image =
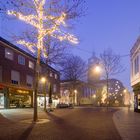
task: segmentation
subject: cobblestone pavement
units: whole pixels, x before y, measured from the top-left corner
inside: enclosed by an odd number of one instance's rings
[[[113,118],[114,121],[117,129],[118,129],[118,131],[123,140],[140,140],[140,113],[136,113],[131,109],[126,108],[122,108],[122,109],[114,113]]]
[[[73,109],[58,109],[53,112],[49,113],[46,113],[42,111],[39,111],[39,118],[48,120],[48,121],[41,123],[34,124],[29,121],[23,121],[26,120],[30,120],[32,117],[32,109],[23,109],[7,110],[1,111],[2,115],[0,115],[0,140],[121,140],[121,138],[113,122],[112,118],[113,114],[116,111],[113,109],[108,111],[105,109],[101,108],[77,108]]]

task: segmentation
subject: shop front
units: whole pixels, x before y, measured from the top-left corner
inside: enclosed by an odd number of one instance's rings
[[[4,91],[4,86],[2,85],[0,85],[0,109],[6,108],[5,107],[5,97],[4,94],[5,96]]]
[[[136,85],[133,87],[134,95],[134,111],[136,112],[140,112],[140,85],[138,85],[140,84]]]
[[[38,102],[38,107],[43,108],[44,108],[44,99],[45,99],[43,95],[39,94],[37,98]],[[52,95],[52,107],[56,108],[57,104],[59,104],[59,100],[57,96]],[[47,93],[46,102],[46,106],[49,106],[49,96]]]
[[[33,105],[33,92],[29,90],[19,89],[9,88],[9,97],[8,95],[9,101],[9,108],[23,108],[32,107]]]

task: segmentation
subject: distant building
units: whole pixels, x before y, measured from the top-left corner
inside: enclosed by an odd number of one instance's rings
[[[0,38],[0,108],[7,108],[32,107],[33,105],[33,90],[35,78],[35,76],[36,58],[14,45],[9,42],[1,37]],[[41,63],[40,76],[45,76],[47,79],[48,83],[52,84],[51,85],[52,89],[52,96],[55,104],[56,98],[57,100],[60,93],[60,73],[48,65],[42,62]],[[47,100],[48,98],[48,84],[46,86],[41,84],[40,82],[39,86],[38,101],[38,106],[43,106],[44,102],[43,103],[44,97],[44,86],[45,86],[45,90],[47,93]]]
[[[100,93],[97,93],[100,94],[100,97],[101,98],[99,104],[103,104],[104,105],[106,104],[107,96],[108,96],[108,103],[111,106],[123,106],[125,101],[124,96],[124,92],[123,92],[125,88],[124,87],[121,81],[120,81],[116,79],[109,79],[108,82],[108,95],[107,94],[107,81],[105,80],[101,80],[95,83],[94,82],[94,87],[96,87],[97,92],[100,88]],[[99,96],[99,95],[96,95],[98,96]]]
[[[91,85],[91,84],[80,81],[76,81],[73,86],[73,81],[65,80],[66,81],[61,81],[60,96],[61,96],[60,103],[70,104],[71,103],[77,105],[84,105],[93,104],[94,97],[96,93],[96,91],[93,85]]]
[[[94,53],[92,57],[88,59],[88,82],[92,84],[95,82],[96,82],[100,80],[100,73],[96,73],[95,71],[95,67],[99,64],[99,58],[96,57]]]
[[[131,54],[131,77],[130,75],[131,79],[131,85],[133,89],[134,95],[134,111],[139,112],[140,112],[140,37],[139,37],[136,42],[132,48],[130,52]]]

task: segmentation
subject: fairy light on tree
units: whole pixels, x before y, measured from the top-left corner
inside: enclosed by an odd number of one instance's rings
[[[33,3],[35,7],[36,12],[36,16],[35,14],[29,15],[24,15],[21,13],[16,11],[12,11],[10,10],[6,13],[9,15],[14,16],[28,24],[32,25],[37,31],[37,43],[30,42],[23,40],[21,40],[17,41],[17,43],[25,46],[33,53],[37,52],[36,71],[36,76],[35,74],[36,81],[35,79],[34,96],[34,116],[33,120],[36,121],[38,120],[37,109],[37,99],[38,85],[39,77],[40,65],[40,61],[41,55],[45,57],[47,57],[47,52],[45,47],[44,46],[44,39],[46,36],[50,36],[55,38],[61,41],[63,41],[65,40],[70,42],[76,44],[78,43],[78,39],[73,35],[69,33],[62,31],[66,25],[65,21],[66,17],[66,15],[65,13],[61,13],[61,15],[59,16],[46,15],[44,11],[45,11],[45,4],[46,0],[33,0]],[[49,24],[46,28],[46,24],[49,23]]]

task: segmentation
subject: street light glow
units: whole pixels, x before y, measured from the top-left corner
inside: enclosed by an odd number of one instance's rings
[[[77,90],[74,90],[74,93],[77,93]]]
[[[100,66],[96,66],[95,68],[95,72],[98,73],[102,72],[101,71],[101,67]]]
[[[46,78],[44,77],[43,77],[39,80],[43,83],[47,82],[46,81]]]
[[[126,93],[127,91],[127,89],[124,89],[123,92]]]

